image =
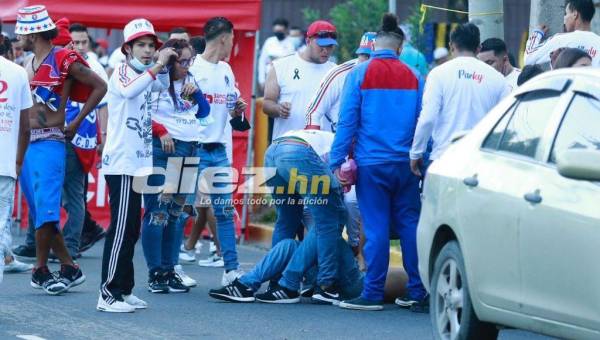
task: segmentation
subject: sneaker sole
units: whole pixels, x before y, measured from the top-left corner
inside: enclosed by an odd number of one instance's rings
[[[220,268],[224,267],[224,262],[215,262],[211,263],[198,263],[199,266],[203,267],[207,267]]]
[[[47,289],[42,287],[43,290],[49,295],[56,296],[54,295],[59,295],[63,293],[67,292],[68,288],[66,287],[63,289],[56,291],[51,291]]]
[[[189,288],[187,289],[178,289],[170,288],[169,286],[169,293],[187,293],[189,292]]]
[[[411,301],[407,302],[398,300],[395,300],[395,304],[400,307],[403,308],[407,309],[411,307],[412,305],[417,303],[417,301]]]
[[[86,276],[82,274],[82,276],[78,279],[74,281],[67,286],[67,289],[69,289],[80,285],[86,281]]]
[[[340,308],[353,310],[370,311],[378,311],[383,310],[383,306],[369,306],[357,305],[349,304],[344,302],[340,302],[339,305]]]
[[[96,308],[98,311],[112,313],[132,313],[135,311],[135,307],[133,310],[119,310],[108,308],[106,308],[102,306],[97,306]]]
[[[263,302],[261,303],[279,304],[292,304],[299,303],[300,301],[300,297],[296,298],[289,299],[271,300],[262,300],[258,298],[256,298],[256,301]]]
[[[32,281],[30,281],[30,284],[32,288],[37,289],[42,289],[42,286]]]
[[[235,302],[246,303],[253,302],[256,300],[255,297],[235,297],[223,294],[213,293],[209,293],[209,296],[219,300],[231,302]]]
[[[148,288],[148,291],[152,293],[159,294],[167,294],[169,293],[169,289],[164,290],[160,290]]]
[[[337,305],[339,304],[339,300],[337,299],[329,298],[319,294],[317,294],[312,296],[312,300],[316,303],[323,304],[333,304]]]
[[[197,283],[189,283],[187,284],[185,283],[183,284],[189,288],[192,288],[197,286]]]

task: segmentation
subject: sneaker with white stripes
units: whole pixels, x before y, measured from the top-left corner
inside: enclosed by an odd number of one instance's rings
[[[130,305],[126,302],[113,299],[112,303],[107,302],[100,294],[98,301],[96,309],[99,311],[114,313],[130,313],[135,311],[135,307]]]
[[[264,293],[255,295],[256,300],[262,302],[266,303],[283,304],[289,304],[296,303],[300,302],[300,294],[296,291],[290,290],[286,288],[279,285],[276,285]]]
[[[233,283],[219,289],[211,289],[209,292],[209,296],[220,300],[232,302],[255,302],[254,292],[252,289],[243,284],[236,278]]]
[[[175,265],[174,268],[175,273],[186,286],[191,288],[197,286],[197,281],[187,275],[183,270],[181,265]]]
[[[128,295],[123,295],[123,301],[136,309],[144,309],[148,308],[148,303],[143,300],[132,294]]]
[[[233,283],[233,282],[244,274],[244,271],[240,269],[235,269],[237,270],[224,271],[222,278],[221,285],[223,286],[227,286]]]

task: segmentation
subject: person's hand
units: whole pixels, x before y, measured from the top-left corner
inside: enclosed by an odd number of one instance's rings
[[[165,153],[172,153],[175,151],[174,142],[172,138],[169,133],[168,133],[160,137],[160,138],[162,149]]]
[[[279,104],[279,110],[278,115],[279,113],[279,118],[287,119],[290,115],[291,111],[291,103],[287,102],[283,102]]]
[[[171,57],[176,57],[177,59],[178,55],[174,48],[166,48],[164,49],[159,51],[157,61],[158,62],[162,63],[165,67],[168,63]]]
[[[230,113],[232,117],[238,117],[242,115],[245,111],[247,107],[247,103],[242,99],[244,98],[238,98],[238,99],[236,102],[234,110],[233,109]]]
[[[410,166],[411,172],[415,175],[419,177],[422,177],[421,169],[423,165],[423,160],[422,158],[418,158],[420,159],[410,160]]]
[[[549,30],[549,26],[546,24],[542,23],[537,26],[537,30],[538,29],[543,32],[544,36],[546,36],[548,34]]]
[[[74,136],[78,128],[78,123],[77,125],[75,121],[73,121],[64,128],[64,133],[65,137],[67,140],[71,140]]]
[[[341,170],[342,169],[338,168],[334,171],[334,173],[339,182],[344,186],[350,185],[350,182],[342,177],[340,172]]]
[[[182,88],[181,95],[181,97],[188,97],[195,93],[198,89],[194,84],[190,83],[186,83]]]
[[[102,155],[105,142],[104,144],[104,142],[97,145],[97,154],[101,159],[102,157]],[[106,137],[104,136],[103,136],[104,138]]]

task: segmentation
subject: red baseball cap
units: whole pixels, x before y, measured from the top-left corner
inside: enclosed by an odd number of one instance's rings
[[[310,24],[307,31],[307,38],[315,38],[318,45],[323,47],[325,46],[338,45],[336,40],[337,38],[337,30],[335,26],[329,22],[322,20],[318,20]]]

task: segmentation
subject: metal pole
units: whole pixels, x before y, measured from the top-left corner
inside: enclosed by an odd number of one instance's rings
[[[489,38],[497,38],[504,39],[503,0],[469,0],[469,21],[477,25],[480,30],[481,37],[479,38],[483,41]]]
[[[388,12],[395,14],[397,14],[397,7],[396,0],[388,0]]]
[[[248,132],[247,161],[245,166],[250,167],[254,164],[253,160],[254,124],[256,109],[256,94],[258,54],[260,49],[259,42],[259,31],[257,30],[255,34],[255,44],[253,66],[251,106],[250,107],[250,121],[251,128]],[[240,238],[240,244],[244,244],[248,217],[248,206],[247,202],[248,198],[247,188],[243,196],[242,217],[242,227],[245,229]]]

